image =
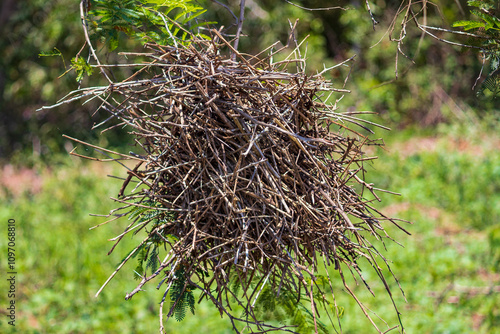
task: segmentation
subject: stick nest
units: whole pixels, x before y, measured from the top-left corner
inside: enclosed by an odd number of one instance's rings
[[[375,258],[380,255],[366,238],[377,239],[387,236],[381,222],[395,222],[376,211],[365,197],[378,198],[373,187],[364,181],[364,162],[373,158],[363,153],[364,145],[380,145],[352,129],[353,124],[367,130],[353,114],[336,112],[336,106],[324,102],[336,90],[320,75],[307,76],[297,48],[286,61],[273,63],[271,57],[260,59],[233,52],[237,59],[224,58],[222,49],[232,47],[219,35],[211,40],[197,40],[186,46],[146,45],[148,52],[127,55],[149,60],[132,66],[139,67],[129,79],[102,87],[95,87],[76,92],[69,100],[92,95],[102,100],[101,107],[122,125],[128,126],[140,151],[120,155],[137,161],[134,169],[130,168],[117,201],[127,204],[122,208],[133,221],[116,240],[120,241],[126,233],[145,232],[145,238],[124,261],[154,247],[166,245],[165,257],[155,254],[157,265],[151,265],[152,273],[140,272],[141,282],[126,298],[130,298],[155,276],[163,277],[158,288],[163,284],[166,289],[162,305],[168,292],[182,280],[181,293],[193,288],[201,289],[201,298],[206,297],[233,320],[242,320],[268,330],[277,328],[259,323],[252,307],[266,283],[276,295],[288,290],[296,301],[305,296],[312,298],[313,284],[317,277],[319,263],[336,268],[344,282],[343,267],[361,275],[357,260],[364,257],[381,273]],[[228,297],[235,297],[246,312],[243,320],[231,315]],[[168,316],[174,314],[178,301],[173,300]],[[240,293],[236,292],[232,280],[238,281]],[[312,312],[316,323],[316,311],[314,306]]]

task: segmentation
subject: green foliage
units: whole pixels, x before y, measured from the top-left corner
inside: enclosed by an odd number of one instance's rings
[[[487,91],[489,91],[492,98],[499,96],[500,96],[500,73],[498,73],[499,69],[498,64],[495,68],[493,65],[491,66],[493,71],[485,78],[481,84],[481,86],[478,91],[478,96],[483,96],[488,94]],[[493,62],[490,63],[493,64]]]
[[[149,239],[143,244],[139,248],[132,256],[133,258],[138,257],[138,263],[135,272],[134,278],[139,279],[147,275],[148,268],[151,274],[157,271],[160,263],[159,254],[161,246],[165,247],[164,237],[173,240],[177,240],[177,237],[172,235],[162,235],[158,235],[157,233],[149,234]],[[161,210],[150,209],[152,208],[159,208],[162,206],[158,203],[153,203],[149,201],[140,202],[140,206],[135,206],[129,211],[128,218],[130,220],[135,220],[136,225],[142,225],[150,222],[150,230],[154,229],[160,225],[175,220],[175,214]],[[135,230],[134,235],[138,233],[139,230]],[[122,262],[126,259],[127,255],[122,261]],[[145,263],[147,267],[143,267]]]
[[[151,274],[155,273],[159,268],[160,260],[159,258],[160,248],[166,248],[165,240],[176,241],[179,237],[169,234],[167,235],[163,234],[161,229],[156,233],[147,232],[157,228],[163,224],[171,222],[175,220],[175,213],[156,209],[154,208],[161,208],[161,204],[157,202],[147,201],[143,201],[129,211],[128,216],[128,220],[133,220],[138,226],[147,224],[146,232],[148,233],[149,237],[147,241],[139,247],[137,251],[132,256],[133,258],[137,257],[137,266],[134,272],[134,279],[140,279],[146,276],[149,268]],[[188,307],[193,315],[195,311],[195,301],[193,291],[196,287],[189,284],[185,272],[185,266],[182,264],[170,270],[175,270],[173,283],[170,288],[171,311],[177,321],[182,321],[185,317]],[[169,271],[165,271],[165,275],[169,275]],[[139,229],[134,232],[134,235],[138,233]],[[203,275],[206,273],[199,273]]]
[[[485,0],[481,1],[469,0],[468,5],[478,9],[472,9],[469,11],[483,21],[477,21],[465,20],[457,21],[452,25],[455,27],[463,27],[464,30],[469,30],[481,28],[485,31],[492,29],[500,31],[500,20],[495,16],[495,12],[497,9],[498,3],[493,0]]]
[[[158,269],[159,263],[158,254],[159,256],[159,248],[157,244],[149,243],[143,245],[133,254],[133,258],[138,257],[138,263],[134,273],[135,273],[134,278],[138,280],[146,276],[147,270],[149,268],[152,274]],[[144,268],[144,263],[146,263],[146,268]],[[122,262],[126,259],[124,258]]]
[[[489,0],[483,1],[468,1],[468,5],[474,8],[469,11],[479,20],[462,20],[454,22],[453,26],[462,28],[463,30],[473,32],[477,37],[469,40],[473,45],[482,49],[483,55],[490,63],[490,68],[486,78],[482,82],[477,94],[480,96],[489,95],[493,98],[500,96],[500,18],[499,20],[500,9],[498,1]]]
[[[120,42],[120,32],[144,43],[149,42],[155,42],[162,45],[171,45],[175,43],[174,38],[187,43],[188,31],[197,34],[197,29],[208,22],[197,22],[197,17],[204,13],[204,9],[191,0],[171,0],[167,1],[161,0],[95,0],[91,2],[90,23],[94,36],[107,44],[108,52],[115,50]]]
[[[71,70],[74,69],[76,73],[76,81],[79,82],[83,79],[84,75],[90,76],[93,72],[93,68],[87,63],[84,58],[80,57],[73,57],[71,60],[71,65],[70,69],[63,73],[60,77],[64,76],[66,74]],[[39,53],[39,57],[55,57],[53,56],[61,57],[61,58],[66,69],[66,63],[65,65],[64,57],[60,50],[55,47],[52,51],[48,52],[43,51]]]
[[[177,321],[182,321],[185,317],[188,308],[194,316],[195,308],[195,301],[193,291],[196,287],[189,284],[185,275],[185,270],[184,265],[181,264],[178,269],[175,270],[175,277],[172,285],[170,289],[171,306],[173,315]]]
[[[270,285],[265,285],[257,298],[254,309],[257,315],[265,321],[274,320],[287,325],[295,326],[294,331],[301,333],[314,333],[317,326],[319,332],[327,334],[330,333],[328,326],[319,319],[318,314],[316,316],[316,327],[314,317],[309,306],[311,302],[309,296],[303,293],[298,301],[297,295],[290,291],[282,290],[278,293]],[[329,283],[327,277],[322,275],[317,275],[313,287],[313,298],[315,305],[320,305],[325,306],[326,310],[342,318],[344,314],[344,307],[335,307],[333,303],[324,296],[324,292],[329,290]],[[311,279],[308,279],[308,283],[311,284]],[[233,282],[239,282],[236,278]],[[260,290],[260,286],[254,288]],[[320,308],[316,307],[318,313]]]
[[[83,57],[74,57],[71,61],[72,67],[75,71],[77,74],[76,81],[79,81],[78,82],[82,80],[85,74],[89,76],[93,73],[93,69],[92,68]]]

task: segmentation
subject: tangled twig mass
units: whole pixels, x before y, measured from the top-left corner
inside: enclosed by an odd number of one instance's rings
[[[162,278],[158,288],[165,287],[162,309],[169,290],[182,280],[180,295],[193,289],[201,290],[200,299],[207,298],[222,312],[229,316],[236,331],[236,319],[252,324],[262,331],[285,329],[261,323],[253,309],[265,285],[277,296],[286,291],[297,301],[305,296],[309,298],[315,327],[317,314],[313,290],[320,265],[336,268],[347,290],[368,314],[345,282],[343,269],[362,277],[356,260],[364,257],[386,283],[377,261],[387,262],[369,241],[388,237],[383,226],[385,222],[398,223],[378,212],[370,203],[377,199],[376,188],[364,181],[364,163],[375,158],[362,153],[365,145],[381,145],[353,129],[353,125],[365,133],[370,131],[354,113],[337,113],[336,106],[325,102],[336,89],[320,75],[309,76],[305,73],[304,62],[296,48],[286,60],[274,63],[271,56],[261,59],[238,53],[217,31],[211,40],[197,39],[188,45],[165,46],[146,44],[147,52],[127,55],[146,60],[129,66],[139,67],[129,79],[102,87],[84,88],[67,97],[65,102],[85,97],[99,98],[102,102],[100,107],[111,115],[101,126],[116,118],[119,122],[109,127],[127,126],[135,139],[137,150],[119,156],[137,161],[134,169],[130,168],[116,202],[126,204],[119,209],[132,215],[132,223],[115,239],[118,243],[128,233],[145,233],[144,239],[125,259],[110,278],[129,260],[147,247],[161,245],[166,249],[164,256],[154,253],[158,263],[149,275],[142,271],[139,285],[125,297],[129,299],[155,277]],[[229,298],[234,298],[246,312],[239,318],[231,313]],[[171,316],[180,302],[177,298],[171,305],[167,317]],[[223,56],[222,49],[228,49],[236,55],[235,59]]]

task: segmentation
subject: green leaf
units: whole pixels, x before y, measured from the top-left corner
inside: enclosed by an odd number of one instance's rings
[[[189,43],[190,35],[187,31],[191,32],[202,38],[206,38],[206,36],[197,34],[199,27],[208,24],[195,20],[206,11],[191,0],[173,0],[169,1],[157,0],[153,1],[139,0],[124,1],[114,0],[97,0],[93,2],[92,10],[89,13],[89,21],[92,22],[93,35],[99,35],[105,42],[110,52],[119,47],[119,38],[118,31],[124,32],[123,33],[144,43],[153,41],[162,44],[173,44],[171,36],[174,36],[179,39],[182,44]],[[186,30],[181,32],[179,27],[172,24],[172,22],[177,22],[182,28]],[[168,25],[163,21],[165,16]],[[169,17],[172,12],[173,18]]]
[[[117,37],[113,37],[109,39],[108,43],[108,47],[110,52],[115,50],[118,46],[119,45],[119,41]]]
[[[481,2],[476,0],[470,0],[469,2],[468,0],[468,5],[474,7],[479,7],[481,6]]]
[[[54,48],[52,51],[48,52],[41,51],[38,55],[40,57],[47,57],[60,56],[62,59],[64,67],[66,68],[66,66],[65,62],[64,57],[61,52],[60,50],[55,47]]]
[[[83,57],[77,57],[79,58],[74,57],[71,61],[72,66],[75,70],[77,74],[76,82],[77,80],[78,82],[82,80],[85,74],[89,76],[93,73],[93,68],[87,63]]]
[[[471,21],[458,21],[453,23],[453,27],[463,27],[464,30],[469,30],[479,28],[483,28],[485,27],[485,23],[481,22]]]
[[[490,68],[491,72],[493,72],[500,68],[500,55],[498,56],[493,56],[491,60],[490,61]]]
[[[57,56],[61,56],[62,58],[62,53],[56,48],[54,46],[54,50],[50,51],[51,52],[46,52],[42,51],[37,55],[40,57],[44,57]]]

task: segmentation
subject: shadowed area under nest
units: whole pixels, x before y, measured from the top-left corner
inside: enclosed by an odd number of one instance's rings
[[[150,273],[143,269],[138,287],[125,296],[129,299],[156,276],[166,290],[161,308],[170,289],[176,286],[178,297],[193,289],[201,289],[200,299],[207,298],[223,313],[228,314],[237,332],[236,319],[251,324],[260,331],[286,329],[259,322],[253,306],[266,285],[277,296],[286,291],[295,301],[307,296],[316,327],[316,306],[312,291],[319,266],[334,266],[350,294],[354,295],[345,283],[343,269],[348,268],[352,274],[362,277],[356,261],[360,257],[368,260],[385,283],[384,277],[376,261],[387,262],[368,241],[388,237],[382,223],[397,223],[373,208],[365,195],[378,199],[373,186],[365,182],[363,163],[374,158],[364,155],[363,145],[380,145],[352,128],[370,132],[354,114],[336,112],[336,105],[324,103],[332,93],[347,91],[334,89],[321,75],[307,76],[297,47],[286,60],[274,63],[271,56],[261,59],[238,53],[216,31],[213,40],[194,40],[187,46],[146,45],[147,52],[126,54],[148,62],[128,65],[139,69],[129,79],[102,87],[93,87],[74,92],[65,101],[92,96],[102,100],[101,108],[112,116],[99,127],[113,119],[120,120],[118,126],[127,126],[135,139],[136,152],[118,156],[138,161],[134,169],[130,169],[116,202],[126,203],[118,212],[127,212],[131,221],[124,233],[116,238],[117,244],[127,233],[143,233],[144,239],[126,258],[149,256]],[[245,311],[241,318],[232,314],[228,298],[234,298]],[[172,316],[183,298],[172,299],[168,316]],[[228,49],[238,57],[234,60],[222,55],[221,49]],[[234,281],[238,282],[239,290],[234,289]]]

